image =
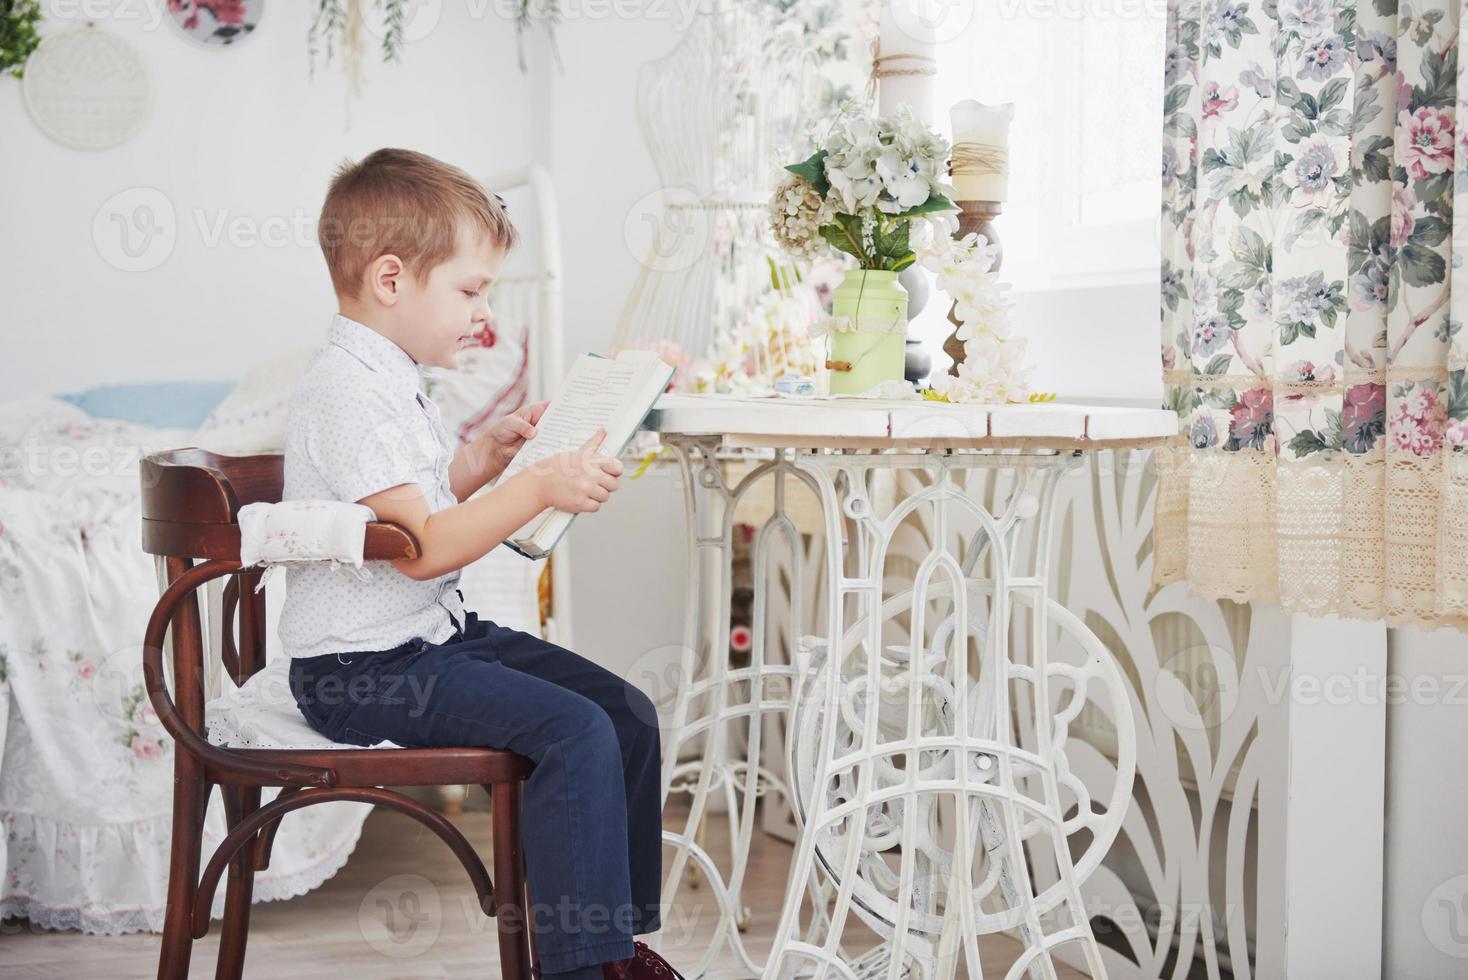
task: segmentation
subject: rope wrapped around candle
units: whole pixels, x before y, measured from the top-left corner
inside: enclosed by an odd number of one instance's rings
[[[921,55],[900,53],[874,58],[872,76],[878,79],[891,76],[912,75],[937,75],[936,61],[930,57]],[[906,68],[888,68],[880,67],[884,61],[909,60],[926,63],[918,67]]]
[[[1008,153],[1006,148],[998,145],[973,142],[960,142],[953,145],[951,153],[950,174],[955,175],[1006,175],[1008,171]]]
[[[873,53],[872,66],[867,85],[867,101],[875,100],[880,78],[903,76],[937,75],[936,60],[930,56],[914,53],[895,53],[881,56],[879,40],[873,43]],[[907,61],[918,63],[912,67],[884,67],[884,62]]]

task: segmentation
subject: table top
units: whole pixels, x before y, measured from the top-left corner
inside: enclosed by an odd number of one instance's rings
[[[923,400],[850,398],[764,397],[665,393],[658,399],[643,426],[666,435],[721,436],[728,446],[868,448],[1026,448],[1091,449],[1157,445],[1178,434],[1177,414],[1171,410],[1057,403],[1002,405],[953,404]]]

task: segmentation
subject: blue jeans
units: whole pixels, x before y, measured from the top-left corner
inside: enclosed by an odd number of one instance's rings
[[[534,760],[535,768],[524,789],[522,823],[532,930],[543,973],[583,972],[601,963],[633,956],[632,935],[658,930],[661,861],[660,736],[655,708],[647,695],[615,674],[570,651],[523,632],[496,625],[470,612],[456,635],[440,645],[419,639],[388,651],[297,658],[290,666],[291,691],[312,728],[335,741],[362,746],[386,740],[408,747],[490,747],[510,750]]]

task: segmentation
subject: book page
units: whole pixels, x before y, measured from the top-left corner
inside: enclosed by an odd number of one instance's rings
[[[616,438],[616,424],[629,394],[639,383],[644,374],[642,365],[625,361],[587,356],[580,359],[569,374],[561,391],[552,401],[538,423],[536,435],[520,449],[500,478],[507,479],[528,466],[557,454],[578,449],[600,427],[607,428],[607,443]]]

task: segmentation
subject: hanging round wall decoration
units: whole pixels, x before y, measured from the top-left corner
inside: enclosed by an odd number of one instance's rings
[[[213,46],[226,46],[235,44],[253,33],[262,16],[265,0],[166,0],[164,6],[170,20],[178,30],[197,43]]]
[[[120,36],[91,25],[78,29],[47,35],[28,59],[22,81],[23,101],[38,128],[57,143],[78,150],[104,150],[124,143],[141,129],[151,110],[151,85],[145,64],[137,52]]]

